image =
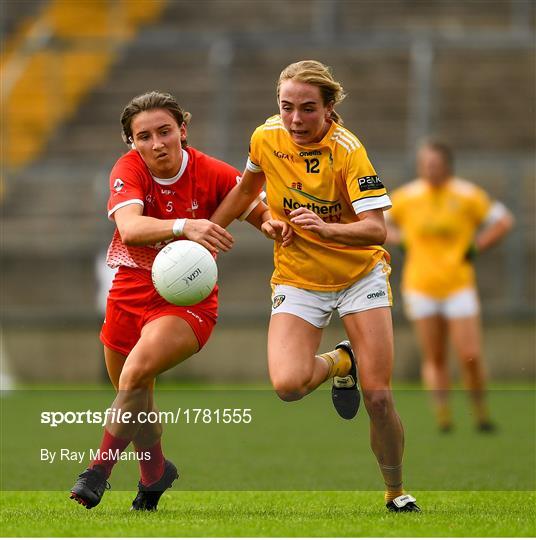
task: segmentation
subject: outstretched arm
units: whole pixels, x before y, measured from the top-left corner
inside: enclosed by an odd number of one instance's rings
[[[158,219],[142,215],[143,209],[141,205],[131,204],[115,211],[113,215],[119,233],[124,244],[129,245],[147,245],[178,238],[174,231],[174,225],[176,230],[176,219]],[[186,219],[183,223],[183,230],[180,236],[196,242],[213,252],[228,251],[233,246],[233,238],[227,231],[220,226],[208,220],[202,219]]]
[[[247,212],[250,206],[261,193],[265,180],[264,173],[254,173],[246,169],[243,174],[242,179],[227,195],[210,219],[215,223],[222,227],[226,227],[235,219]]]
[[[284,247],[292,242],[292,230],[287,223],[273,219],[267,206],[262,202],[256,203],[257,198],[261,192],[265,181],[264,173],[254,173],[246,169],[241,180],[225,198],[211,217],[211,221],[226,228],[233,220],[247,213],[246,220],[260,230],[270,239],[281,242]],[[257,205],[250,211],[252,204]]]

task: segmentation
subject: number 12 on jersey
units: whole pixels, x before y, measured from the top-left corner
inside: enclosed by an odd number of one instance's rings
[[[315,158],[311,159],[305,159],[306,165],[306,172],[309,173],[319,173],[319,159]]]

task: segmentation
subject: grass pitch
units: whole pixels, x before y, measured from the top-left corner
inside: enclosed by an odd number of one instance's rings
[[[535,492],[415,492],[423,509],[422,514],[389,514],[382,505],[382,492],[185,492],[170,491],[163,496],[158,513],[135,513],[128,511],[134,493],[122,492],[108,492],[101,505],[89,511],[70,501],[64,492],[2,492],[2,536],[147,537],[285,537],[379,537],[502,536],[513,537],[534,536],[536,532],[534,508],[536,500]]]
[[[107,491],[100,506],[88,511],[67,498],[77,474],[87,466],[87,462],[56,461],[53,465],[40,459],[40,448],[83,450],[99,444],[103,427],[84,423],[51,427],[40,422],[42,410],[104,410],[112,398],[105,390],[88,391],[27,389],[2,396],[1,418],[0,509],[1,536],[240,537],[479,536],[536,536],[535,394],[532,387],[503,387],[490,392],[491,407],[500,430],[493,435],[475,432],[466,397],[461,391],[453,396],[456,430],[447,435],[437,433],[429,408],[428,397],[415,387],[395,390],[395,398],[406,429],[405,479],[407,487],[424,511],[420,514],[389,514],[384,507],[381,477],[369,446],[368,421],[363,410],[353,422],[341,421],[331,407],[328,389],[322,389],[298,403],[282,403],[266,388],[253,390],[205,389],[175,386],[157,390],[157,401],[162,411],[179,407],[206,407],[212,411],[226,407],[250,407],[254,420],[248,425],[233,425],[179,422],[165,426],[164,451],[178,466],[181,476],[171,491],[165,493],[155,514],[129,512],[138,476],[136,462],[119,462],[111,478],[112,491]]]

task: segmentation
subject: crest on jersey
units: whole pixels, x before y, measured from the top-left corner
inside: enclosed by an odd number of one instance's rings
[[[278,295],[274,297],[272,301],[272,309],[275,309],[281,305],[285,299],[286,298],[285,295]]]
[[[124,187],[124,183],[120,178],[116,178],[113,185],[114,190],[117,192],[122,191],[120,190]]]

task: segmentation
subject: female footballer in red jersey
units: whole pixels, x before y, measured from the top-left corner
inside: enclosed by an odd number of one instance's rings
[[[343,124],[333,107],[344,98],[344,91],[326,66],[316,61],[302,61],[287,66],[281,74],[276,88],[280,114],[269,118],[253,133],[247,167],[239,187],[235,187],[211,219],[224,227],[255,200],[266,180],[267,201],[270,211],[261,229],[268,237],[275,238],[288,227],[293,228],[292,242],[275,242],[272,311],[268,334],[268,365],[273,386],[282,400],[291,401],[301,399],[329,378],[333,378],[332,399],[337,412],[346,420],[355,417],[359,404],[355,360],[352,348],[359,353],[359,374],[366,408],[370,418],[371,444],[385,482],[385,502],[388,510],[398,512],[416,512],[420,510],[412,496],[404,494],[402,482],[403,428],[395,408],[390,386],[393,358],[393,334],[391,318],[388,256],[382,246],[386,233],[383,211],[390,207],[390,200],[361,143]],[[317,355],[323,328],[328,326],[333,310],[338,311],[350,340],[339,343],[334,351]]]
[[[151,279],[151,265],[158,251],[169,241],[185,238],[199,243],[214,253],[229,250],[233,244],[233,237],[220,226],[207,220],[240,179],[239,171],[186,145],[186,128],[190,115],[182,110],[172,95],[154,92],[135,97],[125,108],[121,118],[123,139],[133,148],[118,160],[111,172],[108,215],[117,225],[107,255],[107,263],[118,270],[108,297],[106,315],[100,336],[104,346],[105,360],[109,376],[117,392],[112,408],[132,413],[132,419],[140,413],[156,410],[153,393],[155,377],[198,352],[208,340],[217,319],[217,288],[203,301],[191,307],[181,307],[170,304],[157,294]],[[178,476],[176,467],[163,456],[161,445],[162,425],[152,423],[114,423],[108,418],[98,456],[80,476],[71,491],[71,497],[89,509],[99,504],[118,454],[132,442],[138,454],[141,474],[137,495],[132,504],[132,510],[156,510],[159,498]],[[266,207],[258,198],[242,216],[259,227]]]

